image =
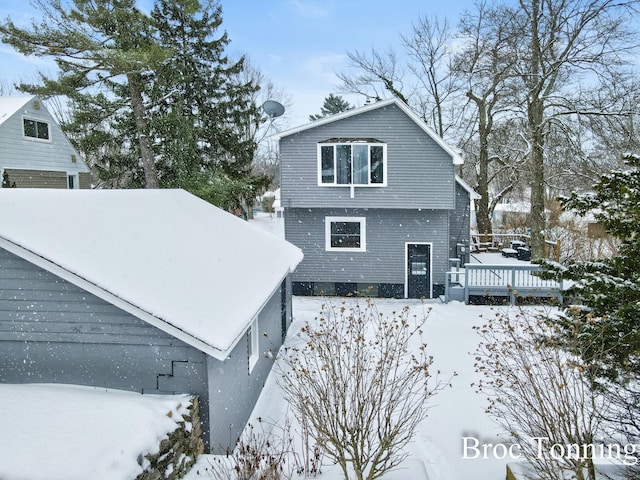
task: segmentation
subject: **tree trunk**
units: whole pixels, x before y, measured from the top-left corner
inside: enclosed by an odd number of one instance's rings
[[[531,147],[530,156],[531,188],[531,208],[530,212],[531,242],[531,259],[537,259],[544,258],[545,248],[544,232],[546,225],[544,199],[544,136],[543,131],[544,109],[544,100],[542,96],[543,85],[540,76],[542,60],[542,54],[539,34],[540,0],[532,0],[531,5],[531,55],[530,76],[525,80],[525,84],[533,82],[530,90],[527,106]]]
[[[532,259],[537,259],[544,258],[545,252],[545,236],[544,232],[546,227],[545,207],[544,162],[544,138],[541,131],[540,123],[534,123],[532,126],[532,147],[530,159],[531,183],[531,208],[530,215],[531,237],[531,255]],[[534,121],[541,122],[543,118],[539,118]]]
[[[477,228],[479,233],[488,235],[492,234],[492,224],[489,206],[489,182],[488,178],[489,162],[489,144],[488,140],[489,130],[487,126],[487,119],[486,106],[485,102],[480,99],[469,94],[468,96],[476,102],[478,108],[479,124],[479,143],[478,188],[478,193],[481,197],[478,201],[478,207],[476,215]]]
[[[147,120],[142,94],[142,82],[139,73],[130,73],[127,76],[132,106],[138,138],[142,163],[144,172],[146,188],[158,188],[158,180],[154,157],[148,133]]]

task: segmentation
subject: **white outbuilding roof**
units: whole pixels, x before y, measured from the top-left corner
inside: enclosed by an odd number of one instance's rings
[[[0,247],[5,249],[67,280],[217,358],[224,360],[286,276],[302,259],[302,253],[297,247],[182,190],[92,190],[0,189]]]

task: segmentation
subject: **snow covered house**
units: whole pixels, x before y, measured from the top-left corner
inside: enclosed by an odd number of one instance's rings
[[[0,99],[0,174],[5,183],[18,187],[55,188],[69,189],[90,188],[90,171],[55,120],[37,96],[8,96]]]
[[[0,191],[0,383],[58,383],[87,385],[149,393],[186,393],[199,395],[204,440],[212,452],[221,451],[233,444],[248,419],[291,321],[291,291],[289,275],[303,257],[298,248],[181,190],[96,190],[4,189]]]
[[[470,203],[477,195],[455,174],[455,167],[463,163],[462,156],[439,137],[403,102],[394,98],[363,106],[280,133],[281,177],[281,198],[285,222],[285,238],[302,249],[305,257],[293,275],[293,294],[349,295],[357,293],[381,297],[416,298],[436,296],[444,292],[445,274],[452,258],[462,258],[468,250],[470,235]]]

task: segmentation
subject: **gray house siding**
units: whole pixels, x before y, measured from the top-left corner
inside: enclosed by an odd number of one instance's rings
[[[394,104],[313,128],[280,139],[282,205],[285,209],[290,207],[397,208],[454,209],[454,168],[452,157],[399,108]],[[387,187],[355,187],[352,199],[350,186],[318,186],[317,144],[331,138],[373,138],[387,144]]]
[[[366,292],[368,286],[376,286],[380,284],[399,285],[403,291],[406,280],[406,243],[431,243],[431,279],[434,286],[444,285],[444,274],[448,268],[449,248],[449,212],[445,210],[391,209],[369,209],[285,208],[285,238],[303,250],[304,258],[292,276],[294,282],[313,282],[316,295],[324,288],[327,293],[334,293],[326,283],[342,283],[357,284],[359,289]],[[325,218],[328,216],[366,217],[366,252],[343,252],[325,251]]]
[[[275,357],[282,343],[282,305],[281,289],[285,288],[284,282],[258,315],[259,355],[256,363],[250,371],[248,352],[250,339],[248,334],[239,342],[225,361],[221,362],[210,357],[207,359],[209,383],[212,387],[210,394],[210,415],[213,423],[219,427],[211,432],[211,448],[213,452],[224,453],[226,448],[235,444],[250,417],[252,411],[274,362]],[[290,295],[288,295],[289,309],[291,301]]]
[[[461,256],[457,250],[457,244],[463,244],[466,248],[465,252],[469,253],[470,237],[470,193],[457,182],[456,187],[455,210],[450,213],[450,258],[458,258]],[[461,259],[463,264],[468,255],[464,255]]]
[[[9,170],[11,181],[15,181],[18,187],[67,188],[67,175],[89,174],[90,170],[82,160],[78,152],[73,146],[60,127],[43,105],[39,99],[33,99],[25,104],[21,109],[0,123],[0,174],[6,169],[17,170],[13,173]],[[44,122],[49,125],[49,140],[43,140],[25,137],[23,124],[24,118]],[[39,184],[33,182],[38,179],[33,173],[37,172],[60,172],[64,178],[63,182]],[[26,184],[22,184],[25,177],[21,175],[19,171],[33,172],[30,179]],[[82,188],[86,188],[87,182],[83,182]]]
[[[243,338],[225,361],[218,360],[133,316],[113,305],[7,251],[0,249],[0,383],[67,383],[160,394],[187,393],[198,395],[200,399],[200,413],[206,447],[217,453],[232,446],[244,427],[269,372],[282,341],[282,331],[291,323],[291,299],[290,280],[284,281],[258,315],[260,357],[250,373],[248,361],[248,338]]]
[[[209,431],[207,380],[205,354],[196,349],[60,278],[0,248],[0,383],[63,383],[96,386],[148,393],[191,393],[200,396],[203,431]]]

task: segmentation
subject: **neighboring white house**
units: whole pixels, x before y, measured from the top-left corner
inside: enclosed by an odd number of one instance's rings
[[[291,288],[289,276],[303,257],[299,248],[182,190],[102,190],[4,189],[0,191],[0,345],[1,383],[61,383],[87,385],[149,393],[185,393],[199,395],[204,442],[211,451],[222,451],[232,446],[244,427],[263,386],[291,320]]]
[[[74,189],[91,187],[90,171],[59,125],[37,96],[0,96],[0,174],[4,183],[16,187]]]

